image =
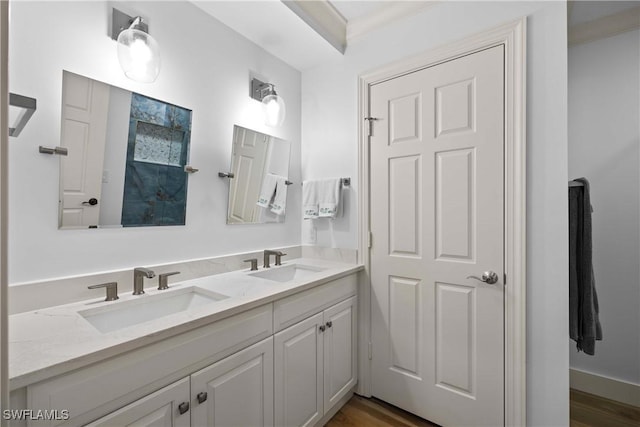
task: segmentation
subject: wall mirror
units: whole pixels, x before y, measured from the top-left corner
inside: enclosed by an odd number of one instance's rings
[[[190,110],[76,74],[63,71],[62,98],[61,145],[68,149],[68,156],[61,156],[59,214],[59,229],[180,225],[185,225],[188,172],[184,171],[188,162],[192,114]]]
[[[227,224],[241,224],[272,223],[284,221],[290,157],[290,143],[281,139],[236,125],[233,132],[231,170],[233,175],[230,179]]]

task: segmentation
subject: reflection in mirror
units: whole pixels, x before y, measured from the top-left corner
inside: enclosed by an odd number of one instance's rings
[[[61,146],[68,148],[68,156],[61,158],[59,213],[59,227],[63,229],[80,228],[185,225],[186,211],[187,175],[183,167],[188,163],[192,111],[75,74],[63,71]]]
[[[238,224],[280,222],[284,221],[286,206],[286,193],[289,169],[290,142],[235,125],[233,134],[231,170],[234,176],[230,180],[227,224]]]

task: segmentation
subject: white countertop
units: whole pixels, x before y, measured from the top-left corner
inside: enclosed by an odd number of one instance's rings
[[[248,269],[179,282],[179,275],[171,278],[177,282],[167,290],[159,291],[154,288],[145,288],[146,294],[137,296],[127,293],[121,295],[118,301],[106,302],[101,298],[12,315],[9,319],[9,361],[10,389],[14,390],[144,346],[239,313],[361,270],[363,266],[338,262],[302,258],[284,261],[282,267],[294,264],[311,266],[324,269],[301,279],[281,282],[250,276]],[[158,294],[164,294],[192,286],[227,296],[228,298],[185,311],[169,315],[158,319],[136,324],[103,334],[77,312],[88,309],[112,306],[128,301],[139,300]]]

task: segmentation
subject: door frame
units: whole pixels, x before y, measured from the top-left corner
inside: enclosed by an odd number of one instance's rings
[[[504,238],[505,284],[504,329],[505,393],[504,418],[506,426],[525,425],[526,420],[526,86],[526,16],[516,20],[409,58],[383,66],[359,76],[358,137],[359,143],[358,166],[361,189],[358,199],[359,234],[358,249],[358,261],[366,267],[361,275],[360,294],[359,381],[357,393],[367,396],[371,396],[371,341],[370,216],[370,157],[368,131],[369,124],[364,118],[368,116],[370,101],[369,97],[371,85],[394,78],[499,45],[505,45],[504,144]]]

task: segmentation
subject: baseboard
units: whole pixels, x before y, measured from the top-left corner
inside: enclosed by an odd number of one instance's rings
[[[574,389],[630,405],[640,407],[640,385],[603,376],[575,369],[570,369],[570,387]]]

